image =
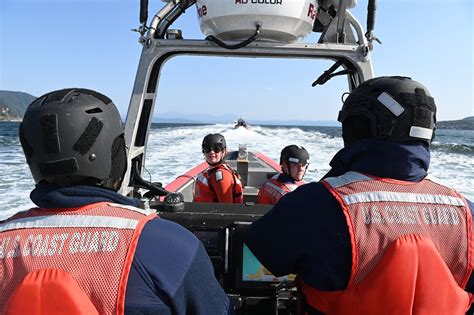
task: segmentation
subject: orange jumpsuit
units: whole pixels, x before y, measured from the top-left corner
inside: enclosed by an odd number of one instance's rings
[[[194,202],[207,202],[230,203],[243,203],[242,184],[237,173],[227,164],[224,163],[207,169],[198,175],[195,186],[194,197]]]

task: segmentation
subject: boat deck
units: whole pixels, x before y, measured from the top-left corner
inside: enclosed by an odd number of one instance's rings
[[[259,189],[265,181],[280,171],[280,167],[275,161],[260,153],[255,153],[247,151],[244,146],[237,151],[230,151],[226,157],[225,161],[240,175],[243,186],[244,203],[256,203]],[[170,191],[182,192],[185,202],[191,202],[193,198],[194,185],[196,176],[209,166],[204,162],[186,173],[180,176],[164,188]]]

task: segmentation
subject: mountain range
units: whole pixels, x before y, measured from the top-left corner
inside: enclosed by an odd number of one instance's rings
[[[36,97],[27,93],[23,92],[10,91],[0,90],[0,121],[20,121],[22,118],[27,107]],[[206,113],[200,114],[186,114],[174,112],[168,112],[153,118],[153,122],[163,123],[206,124],[220,123],[225,124],[233,123],[238,118],[233,114],[210,115]],[[340,126],[340,123],[336,121],[323,120],[246,120],[249,125],[284,125],[307,126]],[[463,119],[457,120],[441,121],[437,122],[437,128],[442,129],[453,129],[474,130],[474,115]]]

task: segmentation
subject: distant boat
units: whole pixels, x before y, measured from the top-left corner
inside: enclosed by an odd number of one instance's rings
[[[249,127],[248,125],[243,118],[240,118],[235,122],[234,129],[236,129],[240,127],[242,127],[248,129]]]

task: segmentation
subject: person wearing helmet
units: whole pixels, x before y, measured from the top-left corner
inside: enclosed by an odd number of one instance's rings
[[[194,196],[193,201],[198,202],[236,203],[243,203],[242,184],[239,176],[224,160],[227,153],[225,137],[218,133],[205,135],[202,144],[202,152],[206,161],[209,166],[197,176],[194,192]]]
[[[471,306],[474,290],[472,216],[474,205],[457,192],[427,176],[430,159],[430,145],[434,137],[436,118],[436,105],[425,86],[407,77],[379,77],[364,82],[348,95],[339,114],[345,147],[337,153],[330,163],[332,168],[320,181],[306,184],[281,199],[269,212],[250,226],[246,239],[248,247],[270,272],[277,276],[293,273],[297,274],[300,310],[307,314],[465,314]]]
[[[281,151],[280,162],[282,173],[276,174],[265,182],[260,189],[258,195],[258,204],[269,204],[271,205],[276,204],[283,195],[296,189],[300,185],[304,184],[303,178],[307,169],[309,161],[309,154],[304,147],[296,145],[288,145]]]
[[[19,134],[22,147],[36,186],[29,197],[38,207],[16,214],[0,223],[0,313],[7,314],[222,314],[232,312],[229,300],[214,276],[212,264],[201,242],[190,232],[176,223],[160,219],[154,214],[139,208],[139,200],[128,198],[117,193],[127,166],[127,156],[121,119],[118,110],[109,98],[93,90],[72,88],[54,91],[38,98],[29,105],[20,126]]]

